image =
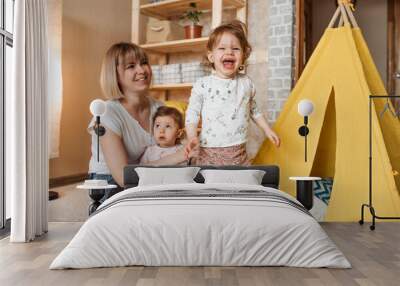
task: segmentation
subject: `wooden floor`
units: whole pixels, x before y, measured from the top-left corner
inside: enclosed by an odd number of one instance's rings
[[[323,227],[349,260],[354,268],[348,270],[334,269],[311,269],[280,267],[135,267],[109,268],[82,270],[48,270],[49,264],[62,249],[78,230],[82,223],[49,223],[49,234],[29,244],[10,244],[7,238],[0,241],[0,286],[35,285],[69,286],[82,285],[130,285],[143,286],[164,285],[168,286],[191,285],[223,285],[230,286],[241,285],[245,286],[280,285],[378,285],[386,286],[400,285],[400,223],[388,223],[380,222],[374,232],[369,230],[368,225],[361,226],[355,223],[324,223]]]

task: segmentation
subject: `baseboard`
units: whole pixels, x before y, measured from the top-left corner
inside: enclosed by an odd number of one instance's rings
[[[11,218],[10,218],[5,221],[5,224],[3,228],[0,228],[0,240],[8,236],[9,236],[11,227]]]
[[[52,178],[50,178],[49,183],[49,187],[50,189],[53,188],[68,185],[83,181],[88,178],[88,174],[86,173],[82,173],[84,174],[78,174],[60,177]]]

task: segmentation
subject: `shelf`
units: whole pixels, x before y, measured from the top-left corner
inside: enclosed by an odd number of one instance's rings
[[[174,90],[182,90],[191,89],[193,85],[192,83],[177,83],[175,84],[168,84],[152,85],[150,88],[151,91],[157,91]]]
[[[205,50],[207,41],[208,41],[208,37],[203,37],[201,38],[180,40],[157,43],[147,44],[141,45],[142,48],[149,51],[161,53],[168,53],[191,52],[201,52]]]
[[[161,20],[168,20],[176,18],[180,16],[188,10],[190,3],[196,3],[198,10],[212,10],[212,0],[165,0],[159,2],[141,5],[140,8],[142,14],[148,16],[157,18]],[[241,8],[245,6],[245,0],[223,0],[224,9],[235,8]]]

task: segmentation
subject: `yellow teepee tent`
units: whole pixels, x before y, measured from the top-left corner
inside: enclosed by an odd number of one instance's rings
[[[329,221],[358,221],[360,217],[360,208],[363,203],[368,203],[369,177],[369,123],[369,94],[385,95],[386,91],[360,30],[346,1],[341,1],[340,5],[287,101],[274,127],[282,140],[281,148],[275,148],[270,142],[265,141],[255,159],[253,164],[278,164],[281,170],[281,190],[294,194],[295,184],[287,179],[291,176],[307,176],[334,177],[334,182],[331,198],[325,219]],[[400,176],[396,176],[394,170],[400,171],[400,121],[388,113],[379,118],[379,111],[382,110],[386,101],[379,99],[374,101],[372,121],[373,175],[373,201],[376,212],[381,216],[400,216]],[[304,137],[299,136],[298,129],[304,121],[297,111],[299,101],[306,98],[314,103],[315,109],[309,120],[308,150],[309,154],[308,162],[304,162]],[[332,28],[340,14],[341,19],[337,28]]]

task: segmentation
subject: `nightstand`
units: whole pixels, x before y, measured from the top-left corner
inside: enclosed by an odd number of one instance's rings
[[[106,188],[107,189],[113,189],[118,187],[117,185],[97,186],[92,186],[86,185],[82,184],[84,185],[78,185],[77,188],[80,189],[85,189],[89,190],[89,196],[93,201],[88,210],[90,216],[99,207],[101,203],[100,200],[104,197]]]
[[[296,181],[296,199],[308,210],[310,210],[313,206],[313,187],[312,185],[313,181],[321,180],[321,178],[319,177],[289,177],[290,180]]]

